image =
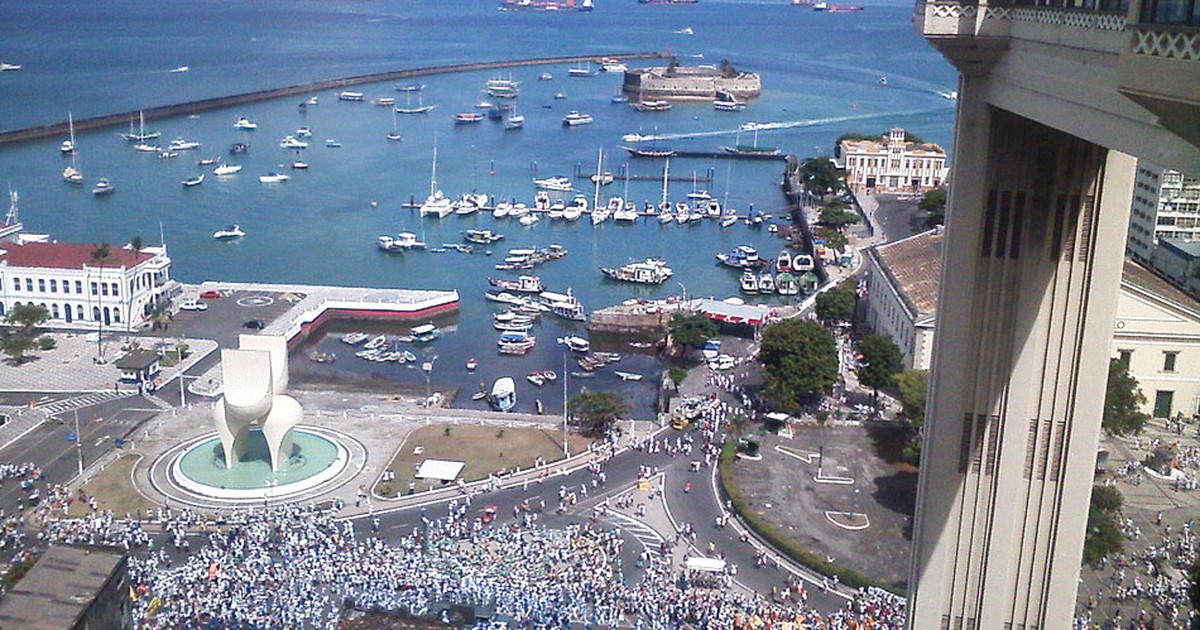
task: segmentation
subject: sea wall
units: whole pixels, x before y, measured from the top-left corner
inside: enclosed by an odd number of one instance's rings
[[[307,95],[312,92],[378,82],[414,78],[439,74],[551,64],[576,63],[595,60],[596,56],[589,55],[491,61],[416,68],[316,81],[288,86],[144,109],[140,113],[148,120],[158,119],[229,107],[294,95]],[[68,134],[68,125],[66,121],[47,125],[0,132],[0,146],[62,136]],[[75,131],[86,131],[118,126],[124,127],[139,116],[138,110],[74,120]],[[665,58],[666,54],[657,52],[640,52],[636,53],[606,54],[602,56],[622,60]]]

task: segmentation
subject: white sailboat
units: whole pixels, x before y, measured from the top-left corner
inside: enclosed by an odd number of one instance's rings
[[[75,141],[73,127],[73,116],[69,113],[69,142],[71,146],[71,165],[65,168],[63,172],[63,177],[66,182],[71,184],[78,185],[83,184],[84,180],[82,172],[78,169],[76,159]]]
[[[397,126],[396,117],[396,113],[393,108],[392,117],[392,129],[391,133],[387,135],[387,139],[391,141],[399,141],[403,138],[398,131]]]
[[[162,134],[158,131],[146,132],[144,126],[144,113],[139,110],[139,128],[136,134],[133,130],[133,124],[131,119],[130,124],[130,132],[127,134],[122,134],[125,139],[130,142],[143,142],[157,138]]]
[[[423,104],[422,94],[420,90],[406,90],[406,105],[403,107],[395,106],[393,112],[403,114],[424,114],[430,112],[436,107],[435,105],[425,106]],[[411,103],[411,96],[414,91],[418,94],[418,105],[414,107]]]
[[[443,193],[437,186],[437,141],[435,134],[431,179],[431,184],[430,193],[423,205],[420,208],[420,217],[435,216],[439,218],[443,218],[454,211],[453,204]]]

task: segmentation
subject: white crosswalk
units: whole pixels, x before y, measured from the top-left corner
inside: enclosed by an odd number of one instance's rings
[[[66,412],[91,406],[105,402],[133,396],[136,392],[128,391],[117,392],[105,390],[78,395],[36,407],[48,416],[55,416]]]
[[[639,520],[616,511],[610,510],[604,517],[629,534],[643,544],[655,560],[662,560],[661,544],[664,540],[663,536],[650,526]]]

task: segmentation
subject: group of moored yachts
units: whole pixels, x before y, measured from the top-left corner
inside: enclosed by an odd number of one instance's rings
[[[741,292],[750,295],[777,294],[785,296],[798,295],[808,282],[804,276],[814,268],[813,258],[806,254],[791,254],[786,250],[782,250],[774,262],[775,274],[771,272],[771,261],[761,258],[753,247],[742,245],[727,253],[718,254],[716,258],[722,265],[744,270],[739,280]]]

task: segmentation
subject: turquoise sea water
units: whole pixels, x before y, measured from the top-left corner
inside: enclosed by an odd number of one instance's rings
[[[522,377],[533,369],[562,369],[562,348],[552,342],[570,328],[550,319],[534,330],[540,342],[530,357],[497,357],[488,304],[481,299],[487,283],[499,256],[420,253],[385,256],[374,247],[378,234],[412,230],[432,245],[459,241],[463,229],[489,227],[508,235],[495,249],[562,243],[571,254],[536,271],[553,291],[571,288],[589,310],[633,298],[679,294],[725,296],[737,294],[736,273],[715,267],[713,255],[747,243],[773,258],[783,243],[774,236],[744,227],[632,225],[542,222],[531,228],[485,216],[423,220],[399,204],[427,194],[435,134],[438,142],[440,187],[453,198],[472,189],[533,203],[532,177],[594,170],[598,149],[606,153],[606,169],[654,177],[662,173],[661,161],[626,159],[620,136],[640,130],[672,137],[661,142],[682,149],[709,150],[738,141],[737,128],[745,122],[780,123],[783,128],[760,132],[759,142],[801,155],[828,153],[834,138],[847,131],[879,132],[898,124],[948,148],[953,122],[954,104],[939,94],[955,89],[953,70],[911,30],[911,3],[870,2],[860,14],[824,14],[778,2],[704,2],[691,6],[642,6],[633,0],[599,1],[594,13],[501,13],[492,1],[376,0],[361,2],[283,1],[236,3],[200,0],[182,5],[121,0],[99,4],[38,1],[0,4],[0,61],[24,64],[23,71],[0,75],[0,128],[8,129],[120,111],[348,75],[465,61],[671,49],[684,64],[732,62],[739,68],[761,73],[765,93],[741,113],[716,112],[706,103],[681,103],[668,113],[642,113],[608,102],[621,77],[567,78],[567,66],[516,68],[526,129],[507,132],[496,122],[456,128],[451,117],[478,102],[489,72],[426,77],[425,103],[439,106],[428,116],[397,116],[402,143],[384,139],[393,126],[389,108],[337,101],[335,92],[318,93],[321,103],[302,114],[296,97],[152,123],[164,145],[177,135],[205,143],[201,150],[168,160],[133,152],[113,129],[78,135],[78,155],[88,186],[73,189],[62,181],[58,139],[0,149],[0,183],[20,191],[26,229],[63,240],[123,243],[136,234],[157,243],[160,224],[175,263],[175,278],[458,289],[463,299],[459,318],[437,345],[433,381],[475,389],[477,382],[515,375],[521,409],[540,397],[550,410],[562,395],[533,389]],[[713,175],[713,182],[697,184],[742,211],[781,209],[781,163],[673,159],[672,175]],[[664,256],[677,274],[666,286],[648,289],[604,281],[597,269],[648,256]],[[302,125],[313,128],[312,146],[302,156],[312,167],[281,186],[263,186],[256,179],[295,157],[277,143]],[[360,362],[330,339],[317,344],[340,355],[328,369],[424,383],[416,369]],[[197,158],[219,156],[246,167],[234,178],[185,189],[179,181],[198,172]],[[215,243],[210,234],[227,223],[238,223],[249,235],[239,243]],[[661,181],[630,182],[630,198],[658,202]],[[560,120],[571,109],[592,113],[596,124],[565,130]],[[100,176],[113,180],[117,193],[94,199],[89,189]],[[649,357],[630,357],[621,369],[651,374],[655,364]],[[570,386],[617,387],[617,377],[603,373]],[[383,84],[355,87],[370,98],[403,95]],[[648,380],[629,390],[638,405],[648,404],[654,385]],[[236,132],[231,124],[240,115],[260,123],[256,132]],[[226,149],[234,141],[250,142],[250,153],[231,159]],[[674,182],[669,198],[681,201],[692,183]],[[467,375],[461,366],[472,355],[482,362],[476,375]],[[601,191],[601,198],[624,192],[620,181]],[[343,147],[325,148],[330,137]],[[554,80],[536,80],[546,70]]]

